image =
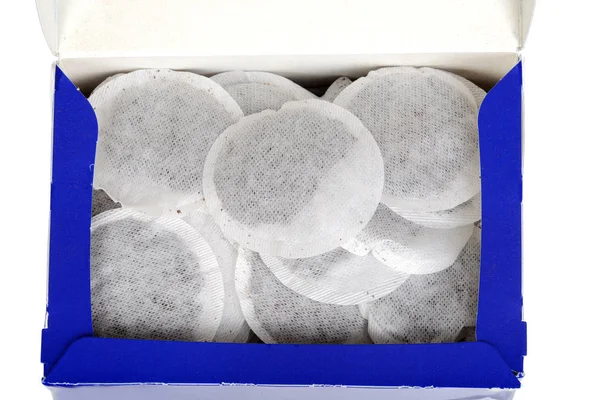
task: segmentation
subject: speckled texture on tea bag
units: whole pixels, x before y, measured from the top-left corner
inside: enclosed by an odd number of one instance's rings
[[[369,334],[375,343],[433,343],[452,342],[459,338],[463,328],[475,326],[476,320],[478,298],[481,244],[481,231],[477,228],[456,261],[450,268],[438,273],[426,275],[413,275],[400,287],[390,294],[364,306],[363,310],[369,319]]]
[[[214,253],[222,274],[224,286],[224,301],[223,316],[218,330],[213,340],[215,342],[246,343],[249,337],[250,330],[244,318],[239,301],[235,289],[235,267],[237,256],[237,248],[225,238],[219,228],[210,216],[202,212],[197,211],[184,218],[203,238],[208,244]]]
[[[473,230],[473,225],[447,229],[435,229],[416,224],[403,218],[381,203],[375,214],[363,231],[341,247],[357,255],[365,255],[370,253],[384,264],[399,271],[411,274],[426,274],[438,272],[450,266],[456,259],[471,235]]]
[[[361,315],[357,306],[345,306],[320,303],[298,294],[285,286],[273,275],[257,253],[240,249],[236,269],[236,287],[245,317],[253,332],[263,341],[268,344],[281,343],[306,344],[347,344],[370,343],[367,332],[367,322]]]
[[[128,208],[133,208],[153,214],[175,213],[179,208],[202,200],[202,174],[205,157],[214,141],[225,129],[239,120],[244,115],[235,101],[221,86],[206,77],[186,72],[178,72],[164,69],[135,71],[108,80],[94,91],[89,100],[94,108],[98,121],[99,131],[95,167],[94,188],[105,190],[111,198]]]
[[[321,99],[326,101],[333,102],[344,89],[349,86],[352,82],[351,78],[345,77],[340,77],[332,83],[325,93],[321,98]]]
[[[195,230],[181,219],[162,217],[156,218],[131,210],[119,209],[105,212],[93,219],[91,227],[91,277],[92,311],[94,334],[101,337],[185,341],[209,341],[213,339],[221,321],[223,310],[223,282],[217,261],[209,246]]]
[[[354,82],[341,93],[334,102],[355,114],[372,133],[381,149],[385,165],[385,186],[382,202],[391,207],[407,211],[435,211],[451,209],[475,196],[480,190],[479,152],[477,119],[479,104],[472,92],[458,79],[446,72],[429,68],[393,67],[370,72],[367,76]]]
[[[94,95],[94,93],[101,89],[107,84],[117,78],[125,74],[123,73],[117,73],[119,74],[112,75],[108,77],[104,80],[98,85],[97,85],[91,93],[90,96]]]
[[[231,71],[215,75],[211,78],[225,89],[238,103],[245,115],[250,115],[266,110],[279,110],[286,102],[316,98],[316,96],[307,90],[286,78],[275,74],[265,72],[253,71]]]
[[[370,133],[355,116],[338,106],[321,100],[306,100],[288,103],[277,112],[269,110],[246,117],[223,133],[210,150],[205,166],[203,184],[208,210],[228,238],[244,247],[262,254],[290,258],[311,257],[334,249],[356,235],[367,223],[375,212],[383,189],[383,161],[378,147]]]
[[[386,266],[371,255],[359,256],[351,253],[341,248],[337,248],[321,255],[308,258],[290,259],[262,255],[261,258],[278,279],[290,289],[313,300],[330,304],[349,305],[356,305],[368,301],[372,301],[390,293],[403,283],[410,275]]]
[[[445,72],[449,74],[464,84],[474,97],[479,109],[482,104],[484,99],[487,94],[484,90],[472,82],[461,76],[450,72]]]

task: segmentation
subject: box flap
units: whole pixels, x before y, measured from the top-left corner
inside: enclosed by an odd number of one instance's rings
[[[517,52],[523,47],[535,0],[327,0],[305,0],[301,2],[286,0],[128,0],[115,1],[37,0],[41,23],[51,50],[61,58],[124,56],[272,55],[341,54],[377,54],[457,52]]]
[[[204,343],[88,338],[82,338],[73,343],[48,373],[43,383],[50,386],[82,386],[94,384],[133,384],[137,383],[217,385],[221,383],[281,386],[328,386],[398,388],[402,387],[457,388],[491,388],[512,389],[520,387],[520,383],[494,348],[483,342],[410,345],[320,345]]]
[[[42,29],[48,45],[53,54],[57,54],[58,41],[57,30],[57,20],[55,10],[56,3],[52,0],[36,0],[37,9]]]

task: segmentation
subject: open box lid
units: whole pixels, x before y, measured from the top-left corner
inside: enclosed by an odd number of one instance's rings
[[[46,385],[76,385],[82,382],[160,382],[183,383],[235,382],[302,385],[356,383],[358,378],[367,386],[394,386],[396,382],[419,387],[518,387],[516,376],[522,375],[525,350],[525,325],[522,320],[520,231],[521,175],[521,66],[515,63],[526,36],[535,0],[528,0],[270,0],[36,0],[44,33],[53,52],[61,61],[56,70],[48,323],[43,335],[42,361],[45,365]],[[292,70],[339,76],[360,67],[367,71],[379,65],[410,64],[436,66],[453,70],[468,68],[466,78],[485,72],[493,84],[505,75],[481,108],[480,127],[482,156],[483,212],[486,228],[483,241],[497,244],[483,253],[482,262],[493,267],[484,271],[480,290],[490,295],[480,297],[477,327],[478,342],[447,345],[352,348],[344,354],[334,346],[323,347],[322,359],[337,363],[334,368],[324,368],[310,356],[315,352],[284,345],[259,348],[245,346],[247,369],[236,368],[240,353],[235,345],[177,343],[146,341],[129,342],[92,338],[92,328],[89,279],[89,236],[81,232],[89,232],[91,195],[97,126],[92,108],[76,86],[89,88],[110,74],[145,67],[213,71],[235,68],[261,69],[268,63],[252,60],[267,55],[279,56],[281,63],[268,65],[274,72],[285,63],[288,76]],[[399,358],[412,362],[393,376],[375,368],[384,356],[394,366]],[[285,360],[291,368],[250,367],[249,361],[268,364],[273,360]],[[357,379],[355,364],[357,358],[366,365]],[[239,56],[239,62],[206,60]],[[219,361],[219,368],[204,362],[207,356]],[[406,54],[399,58],[380,58],[375,55]],[[252,352],[271,351],[270,359]],[[165,353],[163,346],[178,350]]]
[[[61,59],[100,57],[130,57],[175,55],[179,56],[278,55],[439,53],[454,52],[485,52],[516,53],[523,47],[530,22],[535,0],[314,0],[293,1],[289,0],[109,0],[86,1],[67,0],[37,0],[38,11],[45,36],[53,53]]]

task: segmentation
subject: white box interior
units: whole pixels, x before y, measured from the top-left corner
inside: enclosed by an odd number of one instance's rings
[[[169,68],[192,71],[207,75],[233,69],[260,70],[278,73],[309,87],[325,85],[340,76],[359,77],[378,67],[398,65],[430,66],[455,72],[488,89],[516,64],[529,26],[534,0],[327,0],[307,0],[300,2],[289,0],[129,0],[113,1],[37,0],[41,23],[50,47],[57,56],[59,65],[74,82],[86,93],[111,74],[143,68]]]
[[[299,56],[260,56],[244,57],[240,56],[224,57],[136,57],[82,58],[62,59],[58,64],[74,83],[87,93],[110,75],[142,68],[167,68],[190,71],[209,76],[219,72],[238,69],[267,71],[276,73],[287,77],[306,87],[316,87],[328,84],[340,76],[355,78],[366,75],[370,71],[381,67],[401,65],[428,66],[452,71],[473,81],[487,90],[511,69],[518,61],[518,53],[441,53],[435,54],[362,55]]]

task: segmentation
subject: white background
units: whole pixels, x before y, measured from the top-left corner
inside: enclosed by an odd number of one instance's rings
[[[528,322],[529,354],[526,360],[526,377],[516,399],[590,399],[595,397],[599,367],[599,324],[600,208],[600,70],[598,55],[600,34],[597,2],[582,0],[573,1],[539,0],[525,54],[525,148],[524,241],[525,318]],[[0,399],[50,399],[49,392],[41,386],[40,333],[44,319],[50,174],[50,66],[52,59],[39,29],[34,0],[4,2],[0,11],[0,175]]]

